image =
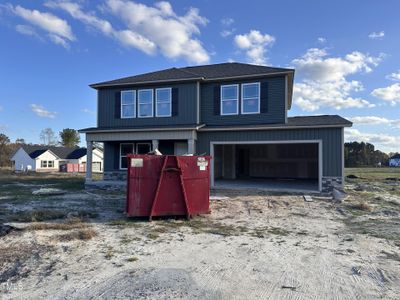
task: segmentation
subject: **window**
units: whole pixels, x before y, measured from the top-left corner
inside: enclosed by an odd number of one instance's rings
[[[225,85],[221,86],[221,115],[234,115],[238,114],[238,85],[236,84],[234,85]]]
[[[249,114],[260,113],[260,83],[245,83],[247,84],[242,84],[242,98],[241,113],[244,114]]]
[[[45,160],[41,161],[41,168],[54,168],[54,161],[43,161]]]
[[[121,91],[121,118],[134,118],[136,115],[136,91],[130,90],[132,91]]]
[[[127,155],[129,154],[133,154],[134,152],[134,144],[132,143],[121,143],[120,146],[120,169],[126,169],[127,167]]]
[[[149,143],[137,143],[136,146],[136,153],[139,154],[146,154],[150,152],[151,150],[151,144]]]
[[[156,89],[156,116],[159,117],[170,117],[171,115],[171,88],[163,88],[161,89]]]
[[[138,113],[138,117],[142,118],[149,117],[153,117],[153,92],[152,88],[147,90],[139,90],[138,93],[138,107],[139,105]]]

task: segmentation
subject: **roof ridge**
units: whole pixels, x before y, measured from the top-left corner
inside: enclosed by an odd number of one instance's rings
[[[192,75],[199,76],[202,78],[204,77],[200,75],[193,72],[190,72],[186,70],[183,70],[183,68],[178,68],[174,67],[173,69],[175,69],[181,72]],[[184,68],[186,68],[185,66]]]

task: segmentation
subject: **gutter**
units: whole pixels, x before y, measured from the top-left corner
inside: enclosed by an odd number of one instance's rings
[[[336,125],[311,125],[305,126],[307,125],[301,126],[276,126],[244,127],[229,127],[211,128],[207,128],[207,127],[197,130],[200,132],[223,131],[238,131],[243,130],[247,131],[252,130],[274,130],[279,129],[277,130],[293,129],[297,129],[318,128],[339,128],[350,127],[353,125],[347,124],[340,124]]]
[[[177,131],[190,130],[194,130],[198,131],[200,129],[205,126],[205,124],[201,124],[201,125],[193,127],[165,128],[144,128],[118,129],[107,129],[93,130],[89,130],[81,129],[83,130],[78,130],[79,133],[98,133],[127,132],[139,132],[160,131]]]

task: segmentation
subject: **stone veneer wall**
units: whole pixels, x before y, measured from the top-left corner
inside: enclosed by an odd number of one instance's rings
[[[332,193],[334,187],[337,186],[342,186],[343,183],[342,178],[343,177],[322,177],[322,193]]]
[[[103,180],[108,181],[126,181],[126,175],[127,171],[105,171],[103,174]]]

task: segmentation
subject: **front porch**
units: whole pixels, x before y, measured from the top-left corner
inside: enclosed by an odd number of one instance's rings
[[[196,154],[196,148],[197,132],[198,126],[190,126],[188,127],[178,127],[127,129],[109,129],[91,128],[79,131],[86,134],[87,148],[87,155],[86,184],[88,188],[96,186],[99,188],[109,186],[111,182],[120,182],[119,186],[123,186],[126,180],[126,156],[131,153],[140,154],[144,154],[156,149],[160,150],[163,154],[177,155],[190,154]],[[101,181],[93,181],[92,161],[93,155],[93,143],[100,142],[104,144],[104,166],[103,177]]]

